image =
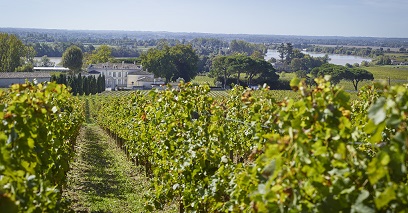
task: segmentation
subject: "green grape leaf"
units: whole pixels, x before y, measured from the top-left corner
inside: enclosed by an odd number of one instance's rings
[[[375,204],[378,209],[381,209],[389,204],[389,202],[395,199],[396,198],[396,194],[393,186],[389,186],[381,193],[377,196],[376,196],[375,200]]]
[[[374,124],[377,125],[385,120],[386,116],[385,106],[386,100],[384,97],[380,97],[368,110],[368,116],[372,121],[373,119]]]

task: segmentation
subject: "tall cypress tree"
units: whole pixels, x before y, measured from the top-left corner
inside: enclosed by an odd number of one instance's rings
[[[90,76],[91,84],[90,83],[91,89],[91,94],[96,94],[98,92],[98,88],[97,83],[95,76],[91,75],[93,76]]]
[[[71,87],[71,93],[74,95],[78,94],[77,93],[77,89],[75,80],[75,76],[69,76],[68,79],[68,86]]]
[[[105,91],[106,87],[106,82],[105,75],[102,75],[102,92]]]
[[[89,95],[90,91],[89,93],[89,82],[88,78],[84,77],[83,82],[83,91],[85,95]]]
[[[60,74],[57,81],[58,84],[65,84],[66,86],[66,75],[64,74]]]
[[[83,78],[80,72],[77,77],[77,84],[76,82],[77,86],[79,95],[83,95],[84,93],[83,80]]]
[[[55,74],[53,74],[50,79],[50,82],[56,82],[57,80],[57,78]]]
[[[103,79],[101,74],[100,74],[97,79],[98,91],[96,92],[100,93],[103,92]]]

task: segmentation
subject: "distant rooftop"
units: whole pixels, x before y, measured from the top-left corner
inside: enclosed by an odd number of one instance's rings
[[[34,67],[33,70],[36,71],[69,71],[69,68],[61,67]]]
[[[39,72],[0,72],[0,79],[13,79],[18,78],[22,79],[31,78],[49,78],[51,77],[50,72],[41,72],[37,71]]]
[[[143,66],[134,64],[126,63],[110,63],[109,62],[105,63],[93,64],[88,67],[88,69],[93,69],[91,68],[98,69],[124,69],[131,70],[142,69],[142,67]]]
[[[156,79],[151,77],[142,77],[138,79],[137,80],[137,81],[144,82],[155,82]]]
[[[136,70],[138,71],[133,71],[128,73],[128,75],[153,75],[153,73],[150,73],[146,71],[140,70]]]
[[[87,73],[89,74],[100,74],[100,72],[95,70],[92,70]]]

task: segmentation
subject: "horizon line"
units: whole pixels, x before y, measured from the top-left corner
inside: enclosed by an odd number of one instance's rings
[[[198,34],[221,35],[244,35],[251,36],[249,35],[260,36],[278,36],[301,37],[331,37],[354,38],[372,38],[393,39],[408,39],[408,37],[395,37],[373,36],[356,36],[334,35],[301,35],[279,34],[266,34],[260,33],[256,34],[242,33],[225,33],[203,32],[192,32],[170,31],[163,31],[157,30],[159,31],[143,30],[122,30],[114,29],[116,30],[96,29],[70,29],[46,28],[26,27],[0,27],[0,29],[11,29],[44,30],[48,30],[71,31],[84,31],[105,32],[103,31],[110,32],[140,32],[159,33],[163,33],[178,34],[176,33],[185,34]]]

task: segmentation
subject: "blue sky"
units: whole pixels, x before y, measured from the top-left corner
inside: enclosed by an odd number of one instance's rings
[[[408,0],[268,0],[253,0],[249,1],[231,0],[204,0],[200,1],[188,0],[0,0],[0,27],[63,29],[115,30],[148,31],[193,32],[248,34],[345,36],[400,37],[408,38]]]

